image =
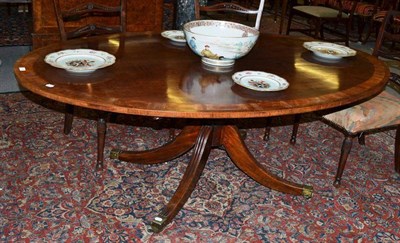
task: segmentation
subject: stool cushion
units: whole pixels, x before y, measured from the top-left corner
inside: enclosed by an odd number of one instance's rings
[[[313,16],[321,18],[335,18],[338,16],[339,12],[338,10],[326,7],[320,6],[294,6],[293,9],[310,15]],[[341,17],[346,18],[350,17],[349,16],[348,14],[342,12],[342,13]]]
[[[387,86],[385,90],[377,96],[367,101],[349,108],[323,116],[327,120],[343,128],[351,133],[356,133],[369,130],[400,124],[400,94]]]

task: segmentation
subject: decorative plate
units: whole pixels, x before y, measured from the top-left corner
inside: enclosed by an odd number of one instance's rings
[[[284,79],[276,75],[269,73],[258,71],[243,71],[235,73],[232,77],[235,83],[246,88],[258,91],[278,91],[286,89],[289,87],[289,83]]]
[[[167,30],[169,31],[164,31],[160,34],[164,37],[176,42],[180,42],[185,43],[186,41],[185,36],[183,31],[177,30]]]
[[[355,56],[356,55],[356,51],[346,46],[336,44],[327,42],[322,42],[315,41],[311,42],[307,42],[303,43],[303,46],[307,49],[311,51],[316,55],[322,58],[333,59],[339,59],[343,57]]]
[[[71,72],[83,73],[92,72],[98,69],[106,67],[111,65],[115,63],[115,56],[103,51],[100,51],[88,49],[68,49],[48,54],[45,58],[45,62],[57,68],[64,69]]]

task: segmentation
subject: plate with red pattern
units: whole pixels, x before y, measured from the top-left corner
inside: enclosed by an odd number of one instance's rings
[[[357,52],[349,47],[333,43],[325,42],[313,41],[311,42],[307,42],[303,43],[303,46],[307,49],[311,51],[317,56],[322,58],[331,59],[336,59],[334,60],[341,59],[342,57],[346,57],[355,56]]]
[[[186,41],[185,36],[183,31],[177,30],[166,30],[168,31],[163,31],[161,34],[162,36],[175,42],[186,43]]]
[[[289,83],[285,79],[274,74],[265,72],[257,71],[242,71],[233,74],[232,78],[235,83],[241,86],[252,90],[259,91],[279,91],[287,89],[289,87]]]
[[[64,69],[71,72],[84,73],[92,72],[98,69],[106,67],[111,65],[115,63],[115,56],[106,52],[102,51],[95,50],[89,49],[68,49],[48,54],[45,58],[45,62],[54,67]]]

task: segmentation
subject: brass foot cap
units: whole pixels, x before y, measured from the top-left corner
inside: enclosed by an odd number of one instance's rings
[[[166,219],[161,217],[162,216],[157,216],[157,218],[156,216],[152,222],[151,227],[151,231],[155,233],[158,233],[162,231],[164,227],[164,223]]]
[[[311,198],[313,194],[313,187],[311,186],[305,185],[303,189],[303,196],[307,199]]]
[[[119,150],[112,150],[110,153],[110,158],[113,159],[118,159],[119,158],[119,154],[122,152]]]

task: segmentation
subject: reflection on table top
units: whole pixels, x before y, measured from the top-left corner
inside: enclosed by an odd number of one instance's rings
[[[17,78],[22,85],[33,92],[58,101],[89,108],[128,114],[168,117],[195,118],[230,118],[263,117],[308,112],[341,106],[373,97],[382,90],[388,78],[389,71],[385,64],[369,54],[358,52],[356,56],[342,59],[336,62],[329,62],[317,58],[302,46],[303,42],[311,40],[304,38],[261,34],[256,45],[248,55],[236,61],[235,65],[230,69],[213,68],[202,65],[201,60],[185,45],[175,43],[163,37],[158,33],[145,32],[89,38],[60,43],[35,50],[16,62],[14,69]],[[65,49],[75,49],[86,48],[106,51],[116,56],[116,64],[87,74],[76,74],[52,67],[43,61],[47,54]],[[275,74],[287,80],[290,84],[288,89],[276,92],[263,92],[247,89],[234,83],[231,77],[233,73],[245,70],[256,70]],[[19,71],[22,66],[26,71]]]

